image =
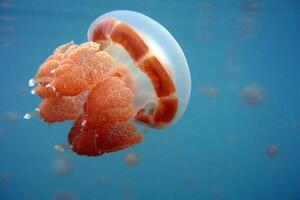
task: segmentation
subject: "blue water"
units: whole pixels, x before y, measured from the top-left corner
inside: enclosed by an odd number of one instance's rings
[[[0,56],[1,64],[0,87],[1,91],[0,102],[1,119],[0,124],[0,200],[52,200],[58,192],[68,192],[75,200],[172,200],[193,199],[264,200],[293,200],[300,199],[300,75],[299,61],[300,43],[300,1],[295,0],[187,1],[108,1],[51,0],[45,1],[0,0]],[[40,102],[39,98],[31,95],[28,80],[33,77],[39,66],[58,45],[73,40],[77,43],[86,42],[86,33],[90,23],[101,14],[118,9],[127,9],[137,11],[147,15],[164,25],[176,38],[186,55],[192,76],[192,89],[191,98],[186,112],[180,121],[170,128],[162,130],[150,130],[146,133],[144,142],[126,150],[97,157],[86,157],[77,155],[71,151],[59,153],[54,150],[53,145],[65,143],[71,123],[67,122],[50,126],[36,118],[28,121],[21,119],[24,114],[34,109]],[[258,84],[264,89],[264,98],[258,106],[247,106],[241,97],[242,89],[251,84]],[[52,168],[53,161],[60,156],[67,157],[72,164],[69,173],[63,177],[54,174]],[[130,168],[122,160],[129,151],[138,154],[138,163]],[[201,92],[201,87],[206,84],[213,85],[219,93],[214,96]],[[270,157],[265,152],[268,144],[275,144],[279,150],[278,156]]]

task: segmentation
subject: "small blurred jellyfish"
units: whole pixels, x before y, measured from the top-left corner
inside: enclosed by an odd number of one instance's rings
[[[1,7],[4,8],[11,7],[12,6],[11,1],[12,0],[0,0],[0,9]]]
[[[226,69],[226,74],[227,74],[229,78],[237,78],[240,74],[240,68],[236,66],[231,66]]]
[[[201,86],[200,87],[200,94],[205,95],[203,96],[208,96],[210,98],[217,98],[215,97],[219,96],[219,91],[217,87],[211,84],[205,84]]]
[[[14,21],[15,18],[11,16],[1,15],[0,16],[0,21],[6,22],[10,21]]]
[[[241,97],[244,103],[249,106],[257,106],[263,103],[265,94],[264,95],[264,91],[262,87],[258,85],[254,84],[253,84],[244,88],[241,94]]]
[[[183,184],[186,186],[190,188],[195,188],[197,185],[195,177],[190,175],[186,175],[184,176],[183,177]]]
[[[240,22],[245,23],[251,23],[256,22],[256,18],[250,17],[240,17],[239,20]]]
[[[55,159],[52,164],[52,169],[55,175],[56,174],[58,176],[65,176],[69,174],[71,170],[71,162],[69,158],[65,157],[59,157],[55,158]]]
[[[197,7],[203,9],[209,10],[214,8],[217,6],[212,2],[199,2],[194,5]]]
[[[22,95],[25,94],[26,90],[24,87],[21,86],[17,88],[18,93]]]
[[[254,39],[255,38],[255,34],[254,33],[242,32],[239,34],[239,38],[242,40],[247,40]]]
[[[74,199],[70,193],[66,192],[60,192],[56,194],[55,195],[53,198],[53,200],[73,200]]]
[[[103,188],[107,186],[109,182],[108,178],[107,177],[103,175],[98,175],[100,176],[97,176],[95,181],[95,185],[100,187]]]
[[[272,158],[273,157],[277,156],[279,152],[279,149],[277,145],[273,144],[269,145],[266,149],[266,152],[267,156]]]
[[[211,191],[214,198],[220,198],[222,195],[224,191],[223,187],[221,186],[214,186]]]
[[[122,197],[122,200],[134,200],[135,199],[132,195],[128,194],[124,194]]]
[[[124,180],[123,181],[121,187],[122,193],[127,194],[131,194],[133,191],[132,183],[130,179],[126,179]]]
[[[9,112],[5,112],[3,115],[3,118],[5,122],[10,123],[14,123],[21,119],[20,115],[13,111],[7,111]]]
[[[236,135],[232,133],[230,135],[229,133],[226,137],[227,141],[231,144],[235,143],[236,141]]]
[[[123,160],[126,165],[129,166],[134,166],[136,165],[138,161],[138,157],[136,153],[130,153],[126,154]]]
[[[0,136],[2,136],[4,132],[4,130],[1,126],[0,128]]]
[[[0,183],[9,181],[11,178],[11,173],[7,171],[2,171],[4,172],[0,172]]]
[[[241,2],[240,6],[241,12],[248,13],[255,13],[259,11],[260,7],[261,7],[259,2],[257,1],[247,1],[245,2]]]

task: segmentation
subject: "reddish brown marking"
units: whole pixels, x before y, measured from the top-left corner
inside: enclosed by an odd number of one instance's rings
[[[147,53],[149,49],[145,43],[140,37],[134,30],[124,23],[120,23],[113,29],[110,35],[110,38],[115,42],[121,45],[127,50],[129,54],[133,59],[136,63],[139,59]]]
[[[158,106],[154,115],[154,122],[161,123],[168,123],[172,121],[176,114],[176,113],[178,106],[178,101],[176,97],[170,97],[166,98],[160,98],[158,101]]]
[[[143,111],[139,111],[135,117],[136,120],[137,118],[137,120],[146,124],[151,124],[151,119],[149,115],[146,115],[141,112]]]
[[[152,83],[156,93],[156,95],[159,99],[158,101],[158,105],[155,112],[155,116],[152,114],[143,114],[142,110],[138,112],[135,118],[140,121],[144,123],[159,127],[169,123],[172,121],[176,114],[178,106],[178,100],[176,96],[169,97],[175,93],[176,89],[172,79],[161,62],[154,55],[141,61],[139,60],[142,58],[148,53],[149,49],[147,45],[134,29],[122,22],[116,25],[113,28],[111,33],[103,32],[106,20],[103,20],[103,24],[102,29],[96,28],[92,31],[92,35],[91,40],[94,41],[99,42],[99,40],[111,40],[121,45],[130,55],[134,62],[138,63],[140,69],[148,76]],[[111,30],[111,28],[107,28],[106,30]],[[108,39],[107,35],[111,36]],[[100,20],[99,24],[102,23]]]
[[[93,41],[99,41],[106,40],[108,35],[109,35],[116,21],[115,19],[105,19],[100,21],[96,24],[94,25],[92,31],[90,40],[91,39]]]
[[[139,65],[140,69],[145,73],[147,74],[151,81],[158,97],[168,96],[174,92],[175,92],[175,87],[171,78],[167,72],[165,70],[163,66],[156,57],[153,56],[146,59],[141,63]]]

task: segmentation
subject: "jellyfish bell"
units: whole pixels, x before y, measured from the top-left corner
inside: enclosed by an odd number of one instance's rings
[[[1,172],[0,173],[0,184],[2,182],[6,182],[10,180],[11,178],[11,173],[8,171],[3,171]]]
[[[76,44],[72,41],[57,47],[54,51],[39,68],[34,78],[29,81],[29,86],[33,88],[31,93],[42,97],[42,102],[34,112],[25,114],[24,118],[29,119],[38,114],[42,120],[49,123],[60,122],[67,120],[73,120],[74,122],[68,136],[69,147],[79,155],[96,156],[124,149],[143,141],[143,135],[137,133],[136,121],[151,128],[164,128],[173,124],[181,117],[185,110],[188,102],[191,88],[191,78],[185,57],[179,45],[167,30],[150,18],[138,13],[129,11],[114,11],[101,16],[92,23],[88,31],[89,42],[81,44]],[[56,151],[65,151],[61,146],[55,146]]]
[[[277,156],[279,152],[279,149],[277,145],[273,144],[272,144],[268,146],[267,145],[266,152],[267,156],[272,158],[273,157]]]
[[[138,157],[136,153],[130,153],[126,154],[123,160],[126,165],[129,166],[134,166],[136,165],[138,161]]]
[[[66,157],[56,157],[53,161],[52,165],[52,169],[55,175],[60,176],[65,176],[69,174],[71,170],[71,168],[72,168],[70,159]]]
[[[140,13],[124,10],[117,10],[105,14],[97,18],[90,26],[88,32],[88,40],[102,44],[103,51],[108,52],[114,59],[116,63],[124,64],[129,68],[134,80],[135,106],[139,111],[135,119],[151,127],[160,128],[169,126],[177,121],[183,114],[187,106],[189,100],[191,88],[191,79],[188,65],[184,54],[178,43],[173,37],[162,25],[150,18]]]
[[[53,200],[73,200],[74,199],[72,195],[73,194],[71,194],[68,192],[59,192],[55,194],[53,198]]]
[[[257,106],[263,103],[265,94],[264,95],[264,91],[262,87],[256,84],[251,84],[253,85],[249,85],[243,89],[241,96],[242,99],[246,105],[251,106]]]
[[[203,95],[207,96],[211,98],[215,98],[219,96],[219,89],[215,86],[211,84],[205,84],[201,86],[200,89],[200,93]]]

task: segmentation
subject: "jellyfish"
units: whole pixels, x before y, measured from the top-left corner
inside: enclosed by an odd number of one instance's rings
[[[136,153],[129,153],[125,155],[124,159],[123,159],[125,164],[128,166],[132,166],[136,165],[138,161],[138,157]]]
[[[256,84],[252,84],[244,88],[241,95],[242,99],[246,105],[251,106],[257,106],[263,103],[265,94],[264,95],[264,91],[262,87]]]
[[[219,89],[215,86],[211,84],[205,84],[201,86],[200,87],[200,94],[207,96],[211,98],[215,98],[219,96]]]
[[[223,194],[224,193],[224,189],[221,185],[217,185],[213,187],[211,191],[213,196],[215,199],[219,199]]]
[[[73,194],[71,194],[67,192],[59,192],[54,195],[53,200],[73,200],[74,199],[72,195]]]
[[[269,145],[266,149],[266,153],[268,157],[274,157],[278,155],[279,151],[279,149],[277,145],[273,144]]]
[[[11,178],[11,173],[8,171],[4,171],[0,172],[0,183],[4,182],[8,182]]]
[[[20,117],[21,118],[17,112],[13,111],[8,111],[4,113],[3,116],[5,122],[10,123],[14,123],[18,121],[19,121]]]
[[[52,164],[52,169],[55,175],[60,176],[65,176],[69,174],[71,170],[71,168],[72,168],[70,159],[66,157],[58,157],[56,158],[55,158]]]
[[[24,118],[29,119],[38,114],[42,120],[49,123],[60,122],[68,120],[75,121],[68,135],[68,141],[71,149],[79,155],[92,156],[99,156],[105,153],[115,152],[130,147],[143,141],[143,135],[139,134],[136,127],[137,123],[150,128],[163,129],[175,124],[185,111],[188,103],[191,89],[191,77],[185,56],[179,45],[169,32],[161,24],[146,16],[137,12],[120,10],[107,13],[97,18],[90,26],[88,30],[88,41],[81,44],[76,44],[72,41],[57,47],[54,51],[39,68],[34,78],[29,81],[29,85],[33,87],[31,93],[37,95],[42,98],[42,102],[34,112],[25,114]]]

